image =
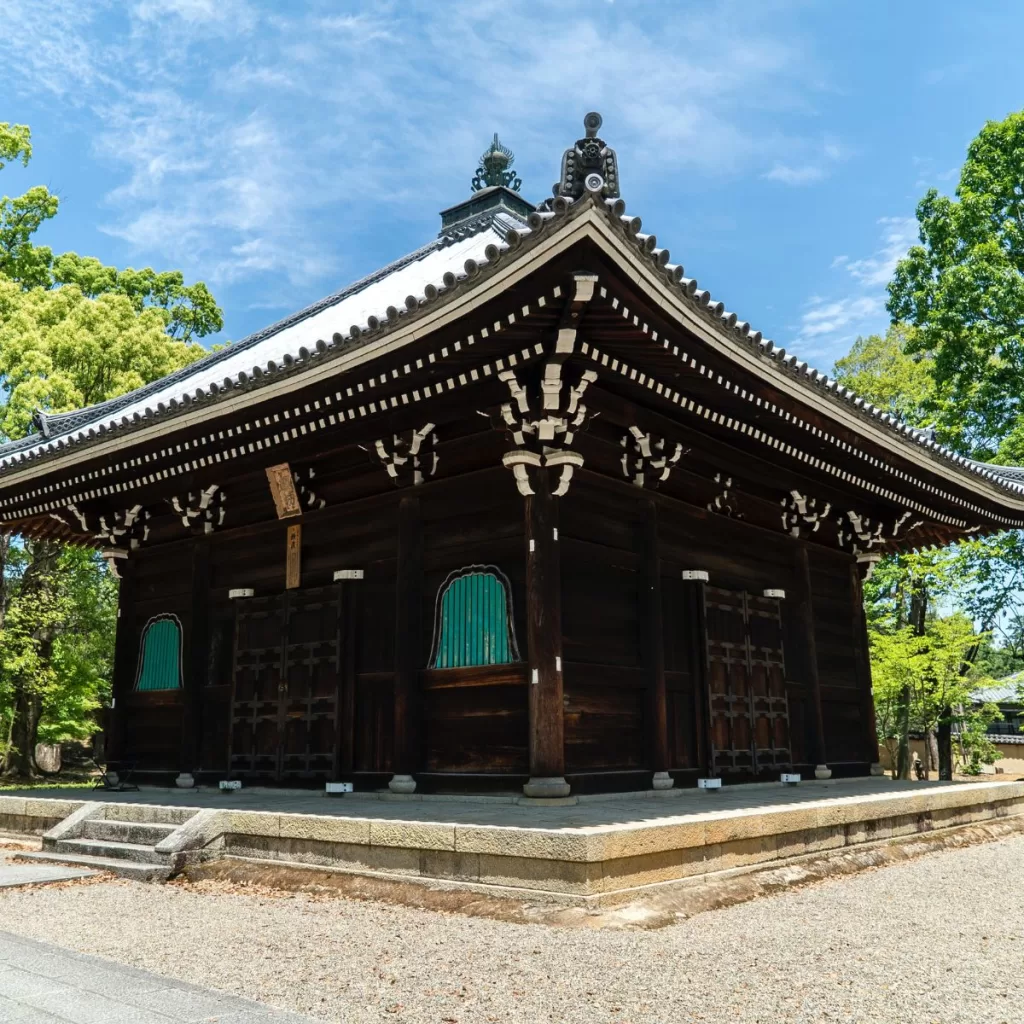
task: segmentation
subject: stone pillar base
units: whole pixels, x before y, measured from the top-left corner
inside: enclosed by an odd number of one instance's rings
[[[415,792],[416,788],[416,783],[414,779],[411,775],[403,774],[395,774],[389,782],[389,790],[394,793],[405,794],[411,794]]]
[[[179,774],[175,780],[175,784],[178,788],[189,789],[195,787],[195,780],[193,774],[184,772]]]
[[[816,779],[821,780],[826,780],[832,778],[832,770],[826,765],[818,765],[815,769],[814,774]]]
[[[885,775],[885,770],[880,762],[871,763],[870,770],[870,775],[878,777]]]
[[[563,777],[532,777],[523,787],[524,796],[535,798],[563,798],[570,795],[570,786]]]
[[[668,790],[674,787],[674,781],[667,771],[654,772],[652,783],[653,790]]]
[[[120,779],[119,774],[115,771],[107,771],[106,776],[107,784],[111,787],[117,787],[120,783]]]

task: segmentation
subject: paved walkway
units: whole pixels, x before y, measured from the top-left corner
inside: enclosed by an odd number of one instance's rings
[[[796,786],[768,783],[726,786],[716,791],[700,791],[694,788],[675,790],[659,796],[635,795],[612,798],[583,798],[578,805],[550,806],[515,804],[485,797],[381,798],[360,794],[327,797],[322,791],[252,787],[228,794],[206,786],[188,790],[144,786],[139,792],[112,792],[77,789],[41,789],[3,792],[3,796],[76,800],[93,800],[156,805],[324,815],[360,818],[510,826],[522,828],[574,828],[657,821],[663,818],[712,812],[775,807],[817,800],[913,792],[952,784],[935,782],[894,781],[883,776],[823,781],[807,780]]]
[[[183,1024],[187,1022],[216,1022],[220,1024],[313,1024],[309,1018],[87,955],[75,953],[47,943],[0,931],[0,1024]]]
[[[18,863],[10,863],[7,856],[0,850],[0,889],[67,881],[93,876],[97,873],[86,869],[57,865]]]

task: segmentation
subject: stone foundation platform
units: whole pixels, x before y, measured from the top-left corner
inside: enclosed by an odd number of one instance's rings
[[[590,801],[574,807],[541,807],[423,799],[410,803],[249,790],[237,802],[216,792],[189,791],[177,799],[167,791],[120,794],[87,794],[92,800],[0,795],[0,830],[51,835],[51,845],[80,833],[102,835],[113,823],[181,822],[152,848],[177,870],[224,858],[238,863],[302,867],[576,905],[605,905],[635,897],[639,891],[781,864],[810,857],[1024,814],[1024,782],[893,783],[883,778],[801,783],[797,788],[771,784],[727,787],[715,794],[682,791],[669,797]],[[170,808],[195,812],[169,815]]]

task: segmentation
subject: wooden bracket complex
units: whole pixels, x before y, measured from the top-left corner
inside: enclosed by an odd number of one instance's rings
[[[501,406],[501,418],[515,447],[503,456],[503,464],[514,472],[518,490],[525,497],[535,494],[532,476],[542,466],[557,470],[557,481],[551,489],[552,497],[559,497],[567,493],[574,469],[583,466],[583,455],[570,450],[576,432],[585,428],[590,416],[582,399],[589,385],[597,379],[596,371],[587,369],[568,378],[565,365],[575,350],[580,319],[588,302],[592,299],[597,281],[597,275],[579,273],[574,275],[572,296],[566,304],[553,349],[544,364],[539,382],[530,380],[528,375],[509,369],[500,372],[497,377],[508,386],[511,400]]]

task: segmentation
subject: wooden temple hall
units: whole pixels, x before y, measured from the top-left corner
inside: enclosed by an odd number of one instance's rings
[[[339,781],[400,792],[523,791],[533,797],[694,785],[699,778],[777,779],[780,772],[867,774],[878,756],[860,584],[881,554],[954,541],[972,532],[1024,527],[1024,487],[1013,470],[988,469],[941,448],[785,352],[707,292],[621,199],[616,153],[600,137],[601,117],[587,114],[584,135],[565,150],[553,196],[535,205],[522,196],[511,153],[494,136],[465,200],[442,211],[439,236],[368,277],[141,390],[76,413],[39,413],[34,434],[0,448],[0,520],[7,531],[96,547],[120,577],[120,607],[107,747],[112,762],[134,765],[137,775],[185,786],[231,778],[297,786]]]

